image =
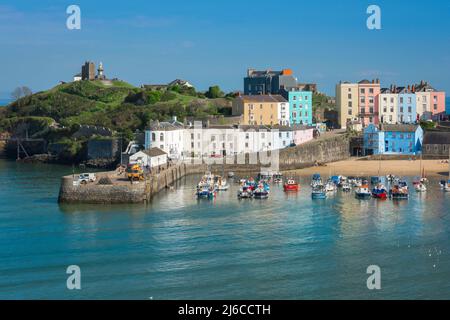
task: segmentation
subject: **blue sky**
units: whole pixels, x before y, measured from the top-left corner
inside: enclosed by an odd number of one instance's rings
[[[356,81],[365,78],[380,78],[384,86],[429,80],[436,88],[450,92],[450,2],[445,0],[413,1],[394,0],[384,1],[345,0],[341,1],[257,0],[123,1],[47,1],[0,1],[0,98],[7,97],[15,86],[27,85],[35,91],[51,88],[61,80],[70,81],[85,60],[103,61],[108,77],[117,77],[136,85],[144,83],[165,83],[176,78],[186,79],[202,90],[216,83],[226,90],[242,90],[243,77],[248,67],[263,69],[292,68],[301,82],[317,82],[320,90],[334,96],[334,86],[340,80]],[[372,31],[366,28],[366,10],[369,4],[379,4],[382,14],[382,30]],[[66,25],[66,7],[75,3],[81,7],[82,30],[67,30]]]

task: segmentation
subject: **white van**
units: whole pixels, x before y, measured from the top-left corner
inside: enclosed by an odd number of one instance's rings
[[[81,173],[78,178],[78,182],[82,184],[87,184],[88,182],[92,182],[96,181],[96,178],[95,173]]]

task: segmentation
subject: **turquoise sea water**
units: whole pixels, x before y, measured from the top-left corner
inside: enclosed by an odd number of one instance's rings
[[[0,107],[3,106],[5,106],[11,102],[11,100],[9,99],[0,99]]]
[[[92,205],[57,205],[60,176],[71,172],[71,168],[62,166],[20,164],[0,160],[0,299],[119,299],[326,299],[450,298],[450,193],[444,194],[433,180],[432,189],[425,194],[411,193],[411,200],[399,202],[368,200],[356,200],[352,194],[339,194],[326,200],[311,201],[308,181],[302,181],[302,190],[297,194],[288,195],[274,185],[269,200],[236,200],[236,187],[219,195],[215,201],[196,201],[193,196],[196,177],[189,177],[181,181],[175,190],[161,192],[151,205],[96,206]],[[366,288],[366,267],[377,264],[381,269],[381,291],[371,291]],[[66,267],[77,264],[81,269],[81,290],[66,290]]]

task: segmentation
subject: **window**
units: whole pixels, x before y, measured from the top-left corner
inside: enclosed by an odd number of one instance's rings
[[[352,106],[352,101],[349,101],[348,103],[348,107],[351,108]]]
[[[160,133],[160,141],[164,141],[164,134],[162,133]]]
[[[360,91],[361,94],[365,94],[365,89],[363,88],[361,88]]]
[[[293,96],[293,100],[296,100],[298,98],[295,96]]]
[[[369,88],[369,93],[372,94],[374,93],[374,89],[373,88]]]
[[[156,141],[156,135],[153,131],[152,134],[152,139],[150,140],[155,141]]]
[[[408,112],[411,113],[412,112],[412,108],[410,105],[408,108]]]
[[[194,140],[194,135],[195,134],[191,133],[191,140]]]
[[[352,99],[352,94],[348,94],[348,99]]]
[[[352,115],[352,110],[350,108],[348,111],[348,115],[352,116],[350,115]]]
[[[249,133],[246,133],[245,139],[249,139]]]
[[[399,101],[400,99],[400,103],[403,103],[403,97],[400,97]]]

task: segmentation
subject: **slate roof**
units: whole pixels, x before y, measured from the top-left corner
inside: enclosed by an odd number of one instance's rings
[[[380,129],[381,131],[396,132],[415,132],[419,126],[420,125],[410,124],[382,124],[380,125]]]
[[[423,142],[424,146],[426,144],[446,144],[450,145],[450,132],[439,132],[427,131],[424,136]]]
[[[154,157],[163,155],[167,155],[167,153],[161,149],[156,147],[154,147],[147,150],[143,150],[144,153],[151,157]]]
[[[267,103],[272,102],[276,103],[281,102],[288,102],[283,96],[279,95],[243,95],[245,96],[240,96],[236,98],[241,100],[245,103]]]

